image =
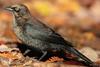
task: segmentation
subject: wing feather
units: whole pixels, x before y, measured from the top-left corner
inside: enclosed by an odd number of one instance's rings
[[[25,30],[26,28],[26,32],[29,36],[30,34],[30,37],[34,38],[47,42],[57,44],[67,44],[71,46],[72,46],[70,42],[64,40],[64,38],[62,38],[62,36],[57,33],[50,28],[38,21],[37,23],[29,23],[31,24],[27,23],[25,27],[26,27]],[[41,26],[41,24],[42,24],[42,25]]]

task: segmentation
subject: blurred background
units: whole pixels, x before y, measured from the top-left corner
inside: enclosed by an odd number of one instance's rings
[[[100,54],[100,0],[0,0],[0,42],[5,41],[18,41],[18,40],[13,31],[12,32],[12,27],[13,17],[10,13],[4,10],[4,8],[10,5],[15,4],[25,4],[29,9],[33,17],[34,16],[35,16],[39,18],[43,21],[43,23],[47,25],[53,29],[65,38],[65,40],[67,40],[73,43],[74,46],[78,49],[83,49],[83,51],[87,50],[89,49],[94,51],[95,58],[93,58],[94,61],[98,59],[98,57]],[[95,54],[96,52],[96,56]],[[90,52],[91,54],[91,51]]]

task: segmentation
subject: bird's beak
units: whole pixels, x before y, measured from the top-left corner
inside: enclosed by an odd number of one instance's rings
[[[11,11],[14,10],[10,7],[6,7],[5,10]]]

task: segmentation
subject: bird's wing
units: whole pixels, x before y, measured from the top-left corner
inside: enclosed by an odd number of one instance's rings
[[[37,22],[36,24],[32,23],[34,24],[26,24],[25,28],[26,26],[25,30],[26,28],[26,32],[29,36],[30,34],[30,37],[36,38],[47,42],[58,44],[67,44],[71,46],[72,46],[70,42],[64,40],[64,38],[63,38],[58,34],[55,32],[50,28],[41,23]]]

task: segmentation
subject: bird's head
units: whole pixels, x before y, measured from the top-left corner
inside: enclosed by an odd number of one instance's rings
[[[6,11],[7,10],[17,14],[23,14],[23,15],[28,13],[29,12],[27,7],[25,5],[21,4],[16,4],[18,5],[13,5],[6,7]]]

